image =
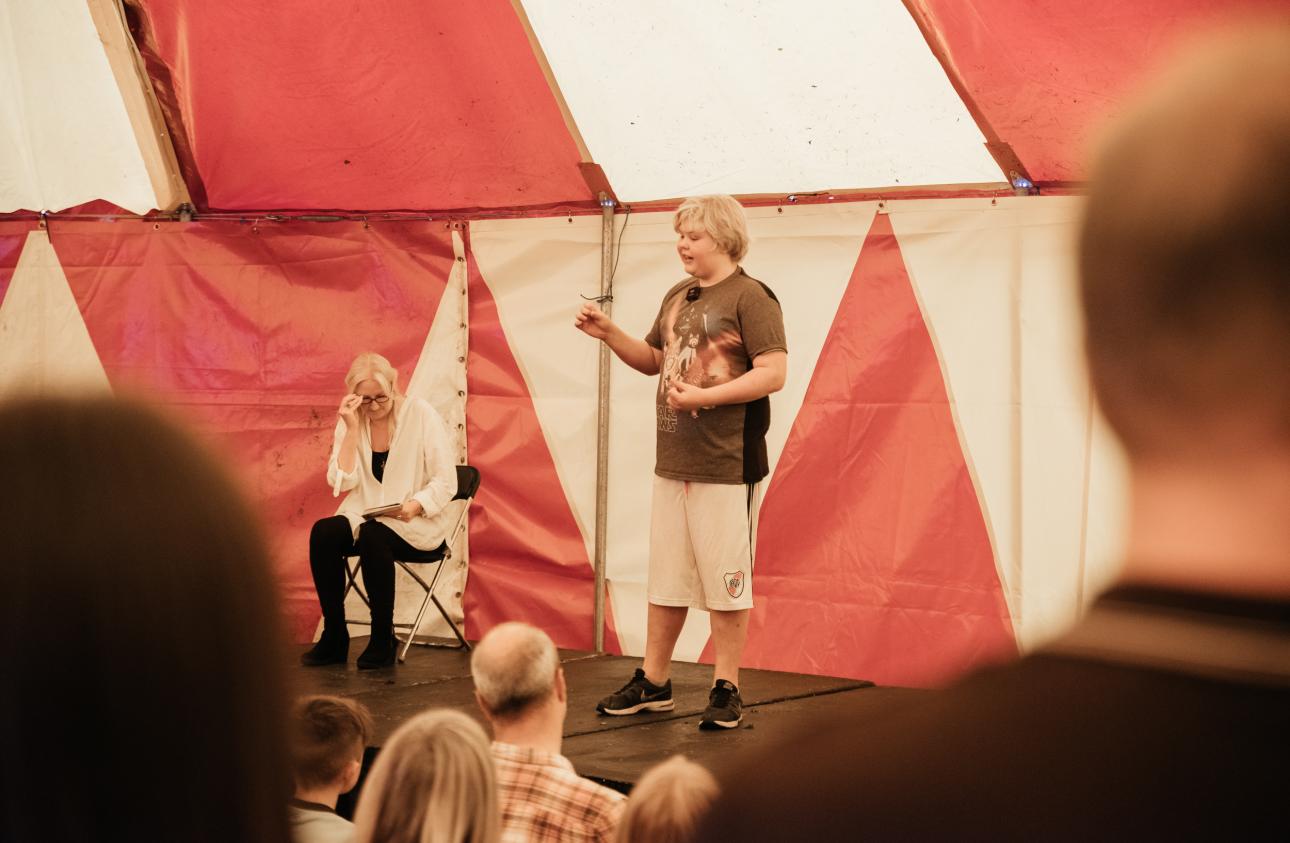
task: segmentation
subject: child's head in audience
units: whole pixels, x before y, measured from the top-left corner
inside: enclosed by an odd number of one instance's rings
[[[366,707],[354,700],[333,696],[318,695],[301,698],[293,708],[290,724],[294,778],[297,799],[316,801],[335,808],[335,797],[352,790],[359,778],[364,750],[372,734],[371,716]]]
[[[291,785],[286,742],[286,705],[276,585],[255,518],[226,473],[194,436],[140,404],[103,397],[14,399],[0,404],[0,465],[8,478],[0,502],[0,536],[4,537],[4,582],[0,589],[0,660],[5,673],[0,719],[0,840],[86,840],[285,841]]]
[[[493,843],[498,839],[501,825],[495,776],[487,738],[481,726],[466,715],[447,709],[426,711],[403,724],[382,747],[361,792],[355,816],[355,843]]]
[[[617,843],[685,843],[692,840],[702,817],[718,794],[718,786],[713,776],[706,768],[677,755],[647,771],[633,788],[618,830]]]

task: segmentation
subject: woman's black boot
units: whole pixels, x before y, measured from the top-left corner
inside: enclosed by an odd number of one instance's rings
[[[361,670],[389,667],[395,664],[399,642],[394,636],[392,627],[388,627],[382,632],[378,632],[374,629],[368,645],[357,660],[357,667]]]
[[[347,629],[342,626],[338,630],[325,625],[323,633],[314,647],[301,655],[301,663],[305,666],[318,666],[334,664],[345,664],[348,658],[349,638]]]

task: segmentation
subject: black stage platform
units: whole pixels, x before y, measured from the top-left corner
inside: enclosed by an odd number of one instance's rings
[[[671,667],[676,710],[613,718],[595,713],[596,701],[625,684],[641,659],[560,651],[569,691],[569,703],[563,751],[581,774],[627,792],[643,771],[677,752],[718,772],[727,764],[736,763],[743,752],[790,738],[796,733],[882,713],[927,692],[900,688],[881,688],[865,681],[747,669],[741,671],[741,693],[746,707],[742,726],[728,731],[700,732],[697,727],[711,683],[711,666],[677,662]],[[375,744],[379,746],[402,722],[428,707],[446,707],[463,711],[484,722],[474,702],[468,652],[413,646],[404,664],[388,669],[358,672],[352,661],[366,644],[366,637],[351,641],[349,665],[295,669],[295,690],[299,693],[325,693],[355,698],[370,708],[376,724]]]

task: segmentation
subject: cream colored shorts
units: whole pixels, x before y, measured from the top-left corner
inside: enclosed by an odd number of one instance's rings
[[[755,544],[757,513],[760,502],[760,484],[742,485],[679,481],[654,475],[647,598],[651,603],[664,606],[682,606],[721,611],[748,609],[752,607],[752,563]]]

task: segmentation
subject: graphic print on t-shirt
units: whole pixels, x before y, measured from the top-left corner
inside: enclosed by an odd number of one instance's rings
[[[732,381],[747,369],[742,338],[738,332],[729,326],[722,328],[715,317],[711,319],[708,304],[700,296],[689,302],[686,296],[676,295],[669,305],[662,321],[663,359],[659,382],[659,428],[668,432],[676,429],[676,411],[666,405],[666,393],[677,381],[704,388]]]
[[[696,388],[709,388],[734,381],[750,370],[757,355],[786,349],[782,316],[777,299],[768,287],[737,269],[729,278],[704,287],[693,277],[676,284],[666,293],[645,342],[659,353],[660,368],[656,396],[656,475],[679,480],[712,483],[753,483],[767,474],[764,439],[769,423],[769,399],[765,397],[749,402],[704,406],[699,411],[678,413],[667,405],[667,393],[680,382]]]

